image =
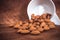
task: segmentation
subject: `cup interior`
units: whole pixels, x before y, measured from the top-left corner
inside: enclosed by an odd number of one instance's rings
[[[30,1],[30,2],[27,9],[28,16],[30,17],[33,12],[35,15],[42,15],[44,13],[49,13],[53,16],[55,12],[54,6],[52,2],[50,1],[52,0],[34,0]]]

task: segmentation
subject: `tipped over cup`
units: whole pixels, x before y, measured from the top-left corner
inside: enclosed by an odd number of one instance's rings
[[[56,8],[54,2],[51,0],[31,0],[29,4],[28,3],[27,12],[29,19],[31,19],[31,15],[33,14],[38,15],[42,15],[44,13],[50,13],[52,15],[50,20],[56,24],[56,25],[60,25],[60,20],[57,15],[56,12]]]

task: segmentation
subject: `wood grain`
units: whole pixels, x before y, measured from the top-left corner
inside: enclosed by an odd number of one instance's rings
[[[0,40],[60,40],[60,26],[57,26],[56,29],[52,29],[48,31],[45,31],[39,35],[35,35],[27,34],[23,35],[25,34],[20,34],[16,33],[17,29],[9,28],[9,26],[4,25],[0,25]]]

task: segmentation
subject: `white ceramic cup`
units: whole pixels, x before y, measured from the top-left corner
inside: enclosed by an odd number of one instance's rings
[[[56,24],[56,25],[60,25],[60,20],[57,15],[56,13],[56,9],[55,5],[52,0],[31,0],[29,4],[28,3],[27,11],[29,19],[31,19],[31,15],[33,14],[38,15],[42,15],[44,13],[51,13],[51,15],[52,15],[50,20]]]

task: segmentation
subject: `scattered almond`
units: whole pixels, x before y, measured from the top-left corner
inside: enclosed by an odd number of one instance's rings
[[[14,28],[17,28],[19,30],[16,32],[25,34],[28,33],[35,34],[39,34],[45,30],[50,30],[51,28],[55,28],[55,24],[54,23],[50,21],[51,15],[49,14],[44,14],[40,16],[38,14],[36,17],[33,13],[31,16],[31,19],[28,21],[21,21],[17,22],[14,26]]]

